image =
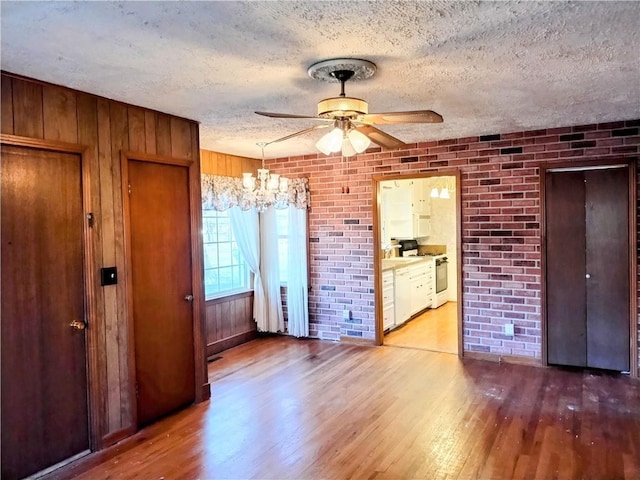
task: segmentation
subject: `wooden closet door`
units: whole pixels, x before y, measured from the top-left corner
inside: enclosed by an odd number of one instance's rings
[[[546,258],[547,346],[547,359],[550,364],[577,366],[586,366],[587,346],[585,270],[586,228],[585,223],[585,186],[583,172],[547,172],[545,182]]]
[[[586,273],[590,278],[586,278],[587,320],[587,365],[591,367],[621,371],[629,371],[630,326],[629,321],[629,241],[628,192],[629,172],[627,168],[593,170],[584,172],[586,191]]]
[[[137,388],[137,416],[139,425],[147,424],[185,405],[192,403],[195,398],[195,369],[193,339],[193,304],[189,298],[192,294],[191,238],[188,167],[130,160],[128,164],[130,225],[135,361]]]
[[[84,326],[85,314],[84,307],[83,224],[81,160],[78,155],[50,152],[18,147],[3,146],[0,158],[1,276],[1,478],[7,480],[26,477],[89,449],[85,330],[71,327],[71,322],[76,320],[78,326]]]
[[[580,171],[547,172],[545,182],[546,251],[547,361],[551,364],[590,367],[620,371],[629,371],[630,326],[629,311],[629,196],[628,192],[629,172],[628,168],[606,168]]]

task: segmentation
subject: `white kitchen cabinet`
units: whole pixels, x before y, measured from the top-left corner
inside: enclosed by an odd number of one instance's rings
[[[401,325],[409,319],[411,315],[411,285],[409,277],[410,267],[404,267],[398,268],[394,271],[394,287],[395,293],[394,297],[395,301],[395,325]]]
[[[395,326],[395,304],[394,281],[394,274],[392,270],[382,272],[382,291],[383,313],[383,330],[387,330]]]
[[[415,238],[426,237],[431,235],[431,219],[430,215],[420,214],[414,214],[413,217],[414,224],[413,233]]]
[[[381,192],[381,223],[383,243],[387,243],[391,238],[400,239],[410,239],[430,236],[431,232],[431,202],[426,179],[416,179],[412,180],[401,180],[384,182]]]
[[[410,315],[414,315],[419,312],[432,305],[433,289],[433,262],[430,260],[426,260],[409,267],[409,273],[411,297],[410,306]]]
[[[412,191],[413,215],[431,215],[431,201],[430,192],[428,188],[428,180],[423,178],[421,179],[416,179],[412,181]]]
[[[382,199],[383,205],[382,209],[384,216],[382,220],[386,234],[390,238],[408,239],[413,238],[413,223],[412,200],[412,193],[410,181],[406,180],[391,181],[388,185],[383,186],[382,195]]]

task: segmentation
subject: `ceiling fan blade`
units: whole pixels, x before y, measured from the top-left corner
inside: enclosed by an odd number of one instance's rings
[[[316,130],[330,127],[331,125],[327,124],[325,125],[319,125],[312,127],[306,129],[286,136],[266,143],[265,146],[270,144],[275,143],[281,142]]]
[[[255,111],[256,114],[269,117],[276,118],[294,118],[317,119],[321,119],[319,118],[314,116],[310,116],[293,114],[279,113],[265,112]]]
[[[428,110],[419,110],[417,111],[394,112],[380,113],[375,113],[363,115],[358,118],[358,121],[368,124],[394,124],[417,123],[439,123],[443,122],[443,117],[434,111]]]
[[[407,145],[404,142],[395,137],[384,132],[370,125],[363,125],[355,127],[356,130],[360,132],[366,136],[373,142],[385,148],[390,149],[396,149]]]

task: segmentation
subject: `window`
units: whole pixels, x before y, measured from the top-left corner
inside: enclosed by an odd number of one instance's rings
[[[278,248],[279,268],[280,282],[286,285],[288,277],[288,245],[289,223],[289,211],[287,207],[286,209],[276,209],[277,234],[278,236]]]
[[[216,297],[240,291],[248,290],[250,286],[250,272],[235,241],[231,227],[228,211],[203,210],[204,273],[205,293],[206,298]]]

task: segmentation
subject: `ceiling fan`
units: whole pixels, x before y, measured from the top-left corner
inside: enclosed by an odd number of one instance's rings
[[[368,113],[368,104],[365,100],[345,96],[345,82],[370,78],[376,72],[376,65],[369,61],[360,59],[336,58],[315,63],[309,67],[308,73],[312,78],[341,84],[340,96],[323,99],[318,103],[317,116],[255,111],[256,114],[274,118],[289,118],[317,120],[323,123],[266,143],[268,144],[284,141],[316,130],[334,127],[331,132],[322,137],[316,144],[317,148],[327,155],[341,151],[345,157],[366,151],[371,141],[387,149],[396,149],[407,145],[403,141],[373,126],[415,123],[442,123],[443,117],[432,110],[424,110],[372,113]]]

